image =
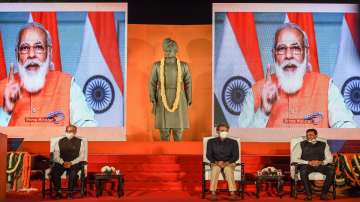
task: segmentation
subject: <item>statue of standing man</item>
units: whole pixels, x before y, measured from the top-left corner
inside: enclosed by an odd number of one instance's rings
[[[170,141],[170,131],[172,131],[174,141],[180,141],[182,138],[182,133],[185,128],[189,128],[189,122],[187,108],[191,105],[192,99],[192,84],[190,71],[187,63],[179,60],[176,56],[178,50],[178,46],[176,42],[170,38],[166,38],[163,43],[164,58],[154,63],[152,69],[149,85],[149,91],[150,99],[153,105],[153,112],[155,115],[155,128],[160,129],[160,139],[164,141]]]

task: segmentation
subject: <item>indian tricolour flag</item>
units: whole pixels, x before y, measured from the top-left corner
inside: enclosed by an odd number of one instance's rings
[[[344,97],[345,105],[354,113],[354,119],[359,127],[360,125],[360,59],[358,53],[359,47],[355,44],[359,44],[359,37],[357,32],[356,34],[356,15],[358,14],[352,13],[344,14],[341,30],[340,42],[336,65],[334,69],[333,76],[332,78]]]
[[[75,76],[75,80],[80,86],[82,88],[88,104],[95,112],[95,117],[100,127],[123,127],[124,123],[123,86],[123,77],[121,69],[118,42],[115,26],[114,13],[112,12],[89,12],[87,16],[84,28],[84,36],[79,64]]]
[[[254,82],[263,78],[264,76],[261,60],[257,36],[253,13],[249,12],[230,12],[225,14],[223,33],[221,40],[221,44],[218,51],[217,58],[214,70],[214,82],[215,98],[221,109],[220,109],[230,127],[239,127],[238,119],[241,112],[246,93],[251,90],[251,87]],[[214,117],[216,122],[218,117]],[[215,116],[219,116],[220,115],[215,113]]]

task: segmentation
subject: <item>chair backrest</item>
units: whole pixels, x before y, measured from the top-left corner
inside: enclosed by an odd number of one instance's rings
[[[211,162],[207,159],[206,155],[207,147],[207,143],[210,139],[217,138],[217,137],[212,136],[210,137],[204,137],[203,140],[203,162]],[[240,163],[241,161],[241,149],[240,138],[234,137],[229,137],[231,136],[227,137],[235,140],[238,142],[239,152],[239,158],[237,162],[236,160],[236,163]]]
[[[207,142],[211,139],[216,138],[218,138],[213,136],[211,137],[204,137],[203,140],[203,162],[207,162],[210,163],[206,156],[207,146]],[[235,180],[242,180],[242,179],[241,175],[242,171],[240,166],[237,166],[234,171]],[[241,149],[240,138],[231,137],[227,137],[235,140],[238,142],[239,152],[239,157],[238,161],[235,162],[237,163],[241,163]],[[210,178],[211,169],[210,166],[205,166],[205,177],[204,175],[205,180],[209,180]],[[219,180],[224,180],[223,176],[221,174],[219,177]]]
[[[304,136],[299,136],[301,137],[292,138],[290,142],[290,151],[292,156],[293,150],[295,148],[296,144],[297,144],[305,140],[307,138]],[[321,141],[327,143],[327,140],[325,138],[317,137],[317,141]]]
[[[59,136],[57,137],[52,137],[50,140],[50,153],[53,153],[55,149],[55,147],[60,139],[66,136]],[[81,139],[82,139],[84,145],[85,155],[84,153],[85,161],[88,161],[88,142],[87,138],[83,137],[76,136]]]
[[[55,147],[60,139],[66,136],[59,136],[57,137],[52,137],[50,140],[50,154],[51,154],[50,158],[51,162],[53,159],[51,158],[53,158],[52,154],[54,153]],[[85,161],[88,161],[88,142],[87,138],[83,137],[76,136],[81,139],[82,139],[83,145],[84,143],[84,148],[85,152],[84,157]],[[87,175],[87,166],[86,164],[84,168],[85,172],[85,175]]]
[[[290,162],[292,159],[295,146],[306,139],[306,137],[304,136],[299,136],[301,137],[292,138],[290,142],[290,153],[291,151]],[[295,168],[294,166],[290,166],[290,175],[293,180],[295,177]],[[315,178],[319,179],[323,179],[323,175],[320,174],[320,177],[316,177],[319,175],[316,173],[309,176],[310,179],[315,179]],[[317,137],[317,141],[321,141],[326,143],[327,145],[327,140],[323,138]]]

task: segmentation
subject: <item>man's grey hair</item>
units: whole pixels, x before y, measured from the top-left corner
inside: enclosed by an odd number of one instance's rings
[[[54,64],[52,63],[51,52],[52,42],[50,32],[41,24],[37,22],[29,22],[22,27],[18,33],[17,40],[17,44],[15,49],[16,53],[16,58],[18,61],[18,49],[20,45],[21,41],[20,40],[23,33],[26,29],[35,28],[37,28],[41,30],[45,33],[46,37],[46,43],[47,53],[47,57],[50,57],[50,67],[48,68],[52,69],[54,68]]]
[[[298,25],[294,23],[289,22],[283,24],[276,30],[273,42],[273,51],[275,51],[277,44],[278,35],[279,35],[282,30],[287,29],[294,29],[298,31],[302,34],[303,44],[304,48],[309,48],[308,36],[307,36],[306,32],[302,30],[302,28]],[[308,52],[305,51],[305,54],[307,54],[307,61],[308,59],[307,70],[310,71],[311,71],[312,67],[311,66]]]
[[[22,27],[21,28],[18,34],[17,39],[17,44],[16,48],[18,48],[20,44],[20,40],[21,36],[26,29],[33,28],[38,28],[43,31],[46,35],[46,44],[48,47],[52,47],[52,43],[51,36],[49,32],[42,24],[35,22],[31,22],[29,23],[28,23]]]
[[[294,23],[292,23],[288,22],[290,23],[285,23],[283,24],[276,30],[273,43],[273,48],[275,49],[277,45],[277,40],[278,36],[282,30],[287,29],[294,29],[298,31],[302,34],[303,42],[304,47],[308,48],[309,46],[308,38],[306,32],[303,31],[300,26]]]

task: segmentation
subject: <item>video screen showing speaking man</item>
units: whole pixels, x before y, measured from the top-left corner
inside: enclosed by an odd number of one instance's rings
[[[124,127],[124,109],[124,65],[125,45],[125,12],[0,12],[0,53],[0,80],[0,126],[65,126],[70,124],[85,127]]]
[[[360,126],[360,71],[358,67],[360,63],[356,45],[355,22],[356,13],[314,12],[216,12],[215,17],[215,48],[214,83],[215,99],[214,118],[215,122],[227,121],[231,127],[244,128],[292,128],[297,127],[306,128],[310,127],[323,128],[354,128]]]

